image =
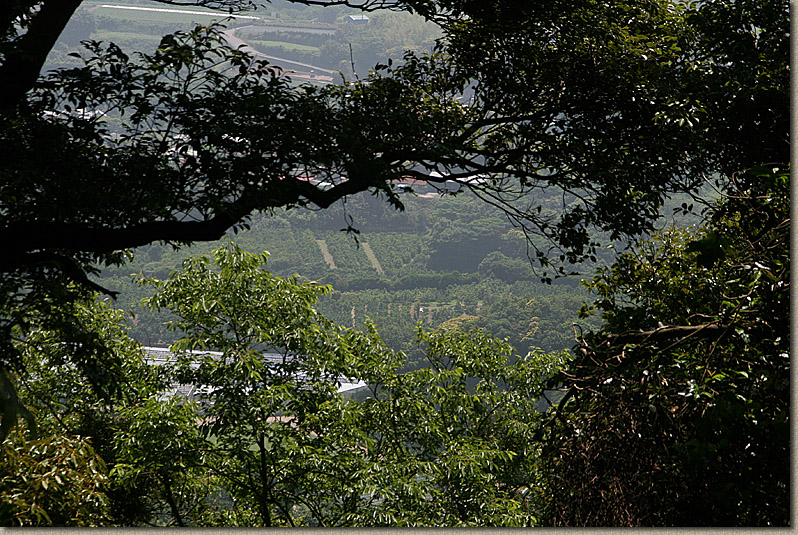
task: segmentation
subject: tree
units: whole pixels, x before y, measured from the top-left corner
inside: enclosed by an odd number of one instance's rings
[[[540,442],[535,438],[544,420],[543,412],[536,411],[536,402],[544,396],[545,381],[569,359],[567,352],[552,354],[532,352],[524,356],[512,355],[512,348],[506,343],[486,335],[479,330],[444,329],[428,333],[419,329],[417,341],[427,360],[428,367],[386,377],[377,396],[362,403],[366,417],[362,423],[378,441],[373,463],[365,476],[370,494],[379,500],[372,506],[359,511],[357,525],[375,526],[531,526],[540,523],[539,513],[547,499],[539,465]]]
[[[553,255],[574,262],[595,255],[595,226],[614,239],[650,231],[665,197],[672,191],[695,192],[706,176],[719,175],[722,192],[736,194],[734,172],[759,164],[787,162],[787,2],[753,0],[684,4],[662,0],[644,3],[594,1],[531,3],[413,0],[405,2],[363,1],[365,10],[383,6],[416,11],[440,24],[446,36],[435,53],[383,66],[364,79],[327,88],[291,88],[277,71],[221,46],[217,27],[165,37],[156,53],[132,58],[115,46],[89,43],[84,66],[38,78],[45,55],[80,2],[15,0],[0,20],[0,142],[11,156],[0,163],[0,225],[2,309],[0,370],[5,378],[24,376],[21,354],[36,328],[45,327],[69,342],[67,358],[100,387],[114,389],[96,356],[106,354],[91,338],[87,344],[73,305],[98,286],[87,277],[99,265],[124,261],[122,250],[157,241],[179,244],[217,238],[256,211],[280,207],[325,206],[355,193],[369,190],[401,208],[392,180],[408,175],[438,184],[454,178],[502,209],[528,233],[538,233],[553,241],[554,250],[535,250],[540,264],[548,265]],[[761,312],[763,322],[748,324],[731,312],[749,312],[747,300],[726,299],[732,306],[706,298],[700,313],[721,320],[698,325],[677,314],[660,316],[675,328],[658,331],[635,316],[651,344],[696,332],[688,341],[708,344],[676,357],[727,355],[721,348],[739,349],[744,358],[765,355],[763,369],[780,377],[779,359],[757,345],[768,341],[780,317]],[[734,425],[722,411],[741,409],[733,402],[715,405],[692,401],[684,410],[692,416],[708,409],[707,428],[681,427],[669,436],[678,461],[663,460],[655,447],[646,463],[687,467],[689,451],[728,450],[737,467],[749,458],[733,444],[715,444],[708,435]],[[747,423],[738,436],[780,436],[781,385],[733,362],[728,368],[746,373],[758,404],[742,409]],[[617,516],[620,506],[592,518],[590,509],[554,509],[557,522],[675,522],[672,510],[646,517],[651,505],[630,500],[636,506],[630,517]],[[759,493],[754,500],[768,516],[746,509],[729,521],[729,508],[713,500],[712,518],[719,522],[780,522],[782,506],[765,501]],[[727,253],[722,224],[694,244],[702,263]],[[6,432],[24,410],[16,397],[16,381],[2,380],[3,428]],[[711,471],[692,488],[704,498],[712,493],[706,482],[763,484],[740,475]],[[541,213],[533,195],[541,187],[562,192],[561,211]],[[780,438],[759,456],[775,460],[761,472],[781,484],[774,468],[783,458]],[[635,388],[616,404],[639,416],[646,398]],[[680,492],[672,469],[660,495],[686,500],[694,494]],[[711,338],[737,322],[743,331],[726,346]],[[761,268],[738,273],[733,264],[719,275],[732,286]],[[629,353],[615,350],[640,336],[617,334],[610,342],[612,357]],[[261,484],[261,517],[278,504]],[[702,365],[710,378],[726,382],[725,368]],[[348,0],[302,0],[309,5],[351,4]],[[784,305],[764,292],[758,306]],[[241,7],[240,1],[200,2],[196,4]],[[325,179],[332,187],[315,187],[307,175]],[[619,489],[617,497],[652,496]],[[572,451],[585,452],[584,434]],[[776,422],[760,433],[760,421]],[[636,479],[645,491],[652,480]],[[766,419],[751,416],[761,409]]]
[[[317,297],[329,291],[328,287],[275,277],[262,268],[267,255],[254,256],[231,245],[214,252],[215,271],[205,257],[189,260],[166,281],[152,280],[158,291],[148,302],[151,307],[167,308],[178,316],[172,327],[185,334],[172,348],[181,355],[181,366],[176,375],[180,382],[205,388],[201,433],[205,439],[203,460],[214,475],[220,478],[235,500],[233,521],[245,525],[277,526],[311,522],[318,525],[341,525],[346,512],[361,500],[354,482],[350,481],[358,468],[346,465],[359,459],[359,429],[348,429],[346,416],[335,415],[337,410],[346,412],[346,405],[335,387],[341,377],[368,378],[396,362],[376,337],[337,327],[313,309]],[[325,421],[321,415],[333,416],[341,420]],[[219,351],[215,354],[190,353],[194,351]]]
[[[581,355],[573,366],[554,377],[567,391],[552,420],[544,455],[550,465],[548,480],[552,482],[552,502],[548,520],[556,525],[719,526],[785,526],[789,524],[790,423],[789,358],[789,169],[767,166],[754,168],[735,178],[736,193],[725,196],[709,210],[710,220],[705,227],[691,231],[674,229],[658,235],[620,256],[612,266],[600,271],[589,285],[598,298],[593,307],[601,311],[605,322],[601,330],[579,338]]]
[[[158,240],[186,241],[216,237],[254,210],[296,204],[302,196],[321,206],[361,190],[379,191],[400,206],[386,182],[401,175],[409,164],[413,173],[435,183],[436,173],[468,181],[477,175],[492,179],[486,184],[468,183],[488,201],[503,206],[517,221],[554,239],[572,261],[593,253],[588,228],[595,224],[619,236],[648,230],[667,192],[694,188],[703,173],[735,171],[759,161],[786,161],[786,2],[702,3],[686,10],[666,0],[633,7],[619,1],[608,6],[586,1],[574,6],[411,0],[407,2],[321,0],[299,2],[317,5],[353,4],[368,10],[382,7],[415,10],[440,24],[446,35],[441,54],[411,60],[370,81],[371,87],[349,86],[341,92],[354,106],[341,106],[341,112],[358,116],[308,142],[339,148],[312,162],[327,170],[345,166],[349,181],[322,193],[299,180],[287,182],[275,193],[273,182],[264,190],[241,178],[254,171],[263,176],[279,169],[281,178],[297,164],[307,164],[308,154],[281,162],[288,167],[225,169],[235,187],[213,192],[226,200],[221,206],[210,206],[198,190],[194,199],[165,194],[163,210],[130,219],[92,221],[93,210],[76,210],[82,221],[32,219],[31,214],[17,214],[5,232],[11,267],[57,261],[63,271],[80,276],[67,254],[52,258],[55,236],[61,249],[101,254]],[[3,22],[2,101],[16,129],[47,51],[79,2],[44,2],[40,10],[27,1],[17,1]],[[569,194],[562,216],[541,218],[525,202],[536,187],[559,188]],[[147,97],[167,105],[132,112],[135,122],[151,112],[186,114],[194,111],[206,121],[224,123],[217,109],[168,106],[169,97],[157,91]],[[168,117],[159,115],[160,140],[135,144],[135,152],[148,152],[168,138]],[[749,95],[757,104],[753,113],[729,115],[743,105],[736,88],[745,87],[755,82]],[[232,141],[216,147],[225,151],[254,150],[255,141],[241,145],[243,132],[226,131]],[[66,93],[65,99],[95,106],[104,96]],[[20,251],[11,238],[23,229],[37,238]],[[247,5],[234,0],[199,1],[195,3],[232,9]],[[188,207],[203,212],[202,220],[175,224]],[[467,113],[451,101],[464,92],[472,97]],[[727,21],[734,21],[734,38],[715,39]],[[72,149],[97,138],[98,132],[88,129]],[[127,61],[112,53],[103,57],[124,71]],[[158,55],[155,60],[176,67],[174,52]],[[395,102],[403,102],[415,112],[396,115]],[[140,190],[142,185],[124,181],[119,191]],[[315,117],[328,120],[332,110],[321,107]],[[85,164],[87,151],[77,151],[73,159]],[[93,77],[90,69],[82,71],[81,86]],[[7,139],[8,146],[27,145],[24,139]],[[74,133],[88,126],[81,122],[66,129]],[[133,76],[123,83],[144,83],[145,79]],[[697,120],[710,125],[706,130],[693,127]],[[38,121],[24,128],[50,127]],[[219,156],[219,151],[205,151],[205,157]],[[352,179],[363,172],[374,179]],[[212,92],[216,80],[202,87]],[[215,99],[226,102],[224,90]],[[48,109],[59,102],[46,99]],[[160,167],[154,175],[170,174]]]
[[[362,1],[300,0],[310,5],[354,5],[413,10],[440,24],[446,37],[433,55],[407,55],[401,63],[382,66],[365,79],[326,88],[292,88],[273,70],[221,45],[218,29],[199,28],[182,35],[165,36],[157,52],[132,59],[116,46],[89,43],[85,66],[38,78],[47,52],[80,2],[15,0],[0,20],[0,142],[11,156],[0,163],[0,269],[3,287],[0,370],[20,370],[20,358],[12,339],[24,339],[32,322],[68,330],[73,319],[62,312],[87,289],[100,289],[86,276],[99,265],[124,261],[122,250],[157,241],[179,244],[214,239],[244,223],[250,212],[280,207],[327,206],[347,196],[367,190],[402,208],[392,180],[408,175],[441,185],[447,179],[459,180],[486,201],[503,209],[518,226],[552,240],[554,251],[532,247],[538,261],[546,267],[553,257],[575,262],[595,255],[594,227],[607,231],[612,239],[650,231],[666,195],[674,191],[694,192],[707,175],[719,174],[728,182],[735,171],[763,162],[787,162],[788,146],[787,1],[747,0],[730,4],[716,0],[690,5],[664,0],[643,3],[582,1],[537,3],[452,0]],[[562,191],[562,210],[545,215],[533,201],[539,187]],[[4,381],[4,427],[14,422],[19,409],[13,384]],[[237,0],[199,1],[195,3],[232,9],[246,5]],[[306,177],[323,178],[332,188],[315,187]],[[75,360],[84,359],[82,346],[75,346]]]
[[[207,258],[190,259],[166,281],[152,280],[158,291],[149,301],[151,306],[168,308],[178,316],[172,326],[185,334],[171,349],[182,353],[175,377],[206,392],[199,406],[201,462],[231,493],[234,503],[224,522],[242,525],[372,526],[377,525],[530,525],[536,523],[541,491],[536,470],[539,445],[533,438],[543,414],[530,409],[543,393],[545,380],[562,364],[567,355],[530,354],[510,364],[511,347],[478,331],[418,332],[418,341],[431,367],[409,373],[397,373],[403,357],[386,349],[372,325],[366,334],[334,325],[314,310],[315,300],[328,288],[275,277],[262,267],[267,257],[245,253],[233,245],[214,251],[214,270]],[[366,381],[371,393],[359,402],[335,391],[340,376]]]
[[[68,315],[74,322],[72,339],[65,339],[62,330],[40,326],[32,330],[24,341],[18,342],[26,373],[13,377],[24,402],[36,416],[39,438],[22,440],[18,431],[5,444],[17,465],[26,467],[21,473],[39,474],[33,480],[44,480],[35,487],[28,481],[28,488],[47,495],[46,499],[32,502],[44,508],[46,514],[29,519],[21,500],[16,501],[15,522],[34,522],[38,525],[129,525],[168,524],[171,517],[177,526],[199,517],[213,504],[206,499],[214,492],[213,478],[197,471],[194,414],[172,401],[156,400],[171,387],[166,369],[145,364],[142,348],[126,334],[123,311],[114,310],[106,303],[95,301],[93,297],[84,301],[73,303]],[[64,511],[73,506],[73,502],[86,504],[79,516],[71,517],[61,512],[54,514],[43,503],[63,504]],[[8,466],[8,495],[26,495],[13,477],[18,472]],[[88,354],[84,363],[75,358],[75,346],[83,347]],[[85,487],[92,478],[99,478],[93,489]]]
[[[487,305],[482,306],[477,316],[462,315],[448,320],[443,323],[461,328],[468,327],[478,327],[505,341],[519,353],[524,354],[537,348],[533,342],[540,328],[534,300],[529,297],[506,294],[497,297],[495,301]]]
[[[114,483],[123,500],[129,500],[131,495],[139,495],[139,502],[142,506],[137,515],[126,514],[119,519],[122,525],[156,525],[181,527],[204,524],[225,510],[224,487],[217,476],[203,463],[206,442],[196,423],[198,416],[195,405],[177,396],[165,400],[150,398],[136,405],[120,407],[116,413],[118,420],[125,423],[115,429],[112,437],[115,456]],[[128,505],[119,500],[119,506]]]
[[[257,208],[313,204],[324,207],[348,194],[375,186],[396,201],[389,179],[402,167],[365,165],[357,154],[341,157],[348,152],[360,152],[359,138],[389,135],[364,131],[352,109],[383,107],[382,99],[350,103],[343,88],[324,90],[308,87],[295,91],[273,70],[252,67],[246,55],[221,46],[217,28],[198,28],[186,35],[165,38],[160,50],[135,62],[115,46],[89,45],[94,55],[84,68],[57,73],[43,83],[22,109],[3,115],[2,140],[18,154],[3,164],[3,226],[0,239],[3,245],[3,369],[19,369],[20,359],[10,339],[23,338],[31,322],[69,325],[61,310],[90,290],[103,290],[87,278],[97,263],[120,263],[125,257],[118,250],[161,240],[177,244],[218,238]],[[456,107],[432,109],[423,117],[401,110],[394,124],[417,124],[420,130],[405,140],[415,144],[439,122],[442,126]],[[340,185],[326,191],[303,179],[308,173],[329,176]],[[122,131],[111,131],[109,117],[129,117]],[[215,71],[223,63],[235,68],[231,77]],[[46,164],[38,157],[44,149],[50,155]],[[329,125],[321,137],[318,124]],[[6,393],[15,400],[13,388]],[[346,181],[340,176],[346,167]]]
[[[695,191],[707,174],[719,173],[725,177],[763,162],[788,162],[788,135],[787,2],[754,2],[701,2],[688,5],[672,2],[629,3],[588,1],[572,3],[441,2],[437,14],[450,42],[445,48],[454,63],[453,72],[476,82],[473,101],[495,124],[483,146],[490,161],[516,153],[523,155],[526,170],[547,170],[527,177],[529,187],[560,188],[570,193],[557,216],[538,223],[543,232],[565,247],[567,256],[579,259],[581,251],[593,255],[589,230],[593,224],[610,232],[610,239],[650,229],[667,191]],[[748,109],[742,101],[757,102]],[[501,194],[491,198],[501,203]]]
[[[163,74],[184,63],[177,51],[199,47],[185,76],[135,102],[115,101],[114,107],[130,109],[135,127],[159,128],[161,136],[134,144],[121,152],[147,155],[148,168],[167,188],[159,192],[162,206],[147,213],[117,203],[116,212],[134,217],[94,221],[94,208],[73,211],[80,221],[34,219],[32,214],[15,214],[5,233],[11,267],[54,260],[75,277],[79,272],[63,253],[53,260],[53,248],[99,254],[160,240],[179,242],[215,238],[254,210],[309,202],[322,206],[362,190],[380,191],[399,207],[388,182],[408,171],[435,183],[436,173],[468,181],[476,175],[492,179],[485,183],[469,182],[487,201],[503,206],[518,222],[555,240],[572,261],[593,253],[588,228],[594,224],[620,236],[648,229],[668,191],[695,188],[703,173],[735,171],[764,155],[777,162],[786,160],[786,42],[782,36],[787,3],[739,3],[728,9],[713,1],[685,11],[665,0],[633,8],[619,1],[610,8],[587,1],[568,9],[556,4],[506,7],[501,3],[411,1],[407,3],[362,2],[365,9],[387,6],[416,10],[441,24],[446,33],[445,55],[415,57],[362,85],[351,85],[321,97],[298,94],[298,103],[311,117],[294,108],[275,110],[286,88],[272,82],[268,94],[277,91],[277,100],[251,107],[254,99],[264,98],[247,76],[222,85],[217,76],[199,83],[215,101],[242,103],[219,111],[206,98],[170,105],[190,81],[202,80],[210,43],[164,41],[164,51],[148,62]],[[3,68],[9,105],[21,105],[34,84],[36,61],[48,45],[38,34],[58,27],[79,4],[46,2],[42,10],[31,10],[25,1],[15,4],[22,26],[11,17],[5,27],[7,53]],[[207,182],[211,167],[226,174],[215,187],[181,196],[168,187],[169,166],[150,152],[164,148],[170,134],[192,138],[185,146],[217,145],[192,161],[197,178]],[[728,115],[715,113],[705,102],[718,102],[733,93],[716,73],[732,58],[738,78],[747,72],[772,88],[750,94],[760,106],[754,117],[734,131],[726,127]],[[236,108],[248,115],[263,113],[260,124],[293,116],[328,122],[338,109],[341,123],[310,137],[290,131],[316,150],[289,136],[253,140],[251,129],[231,128]],[[103,109],[110,78],[95,60],[79,74],[80,92],[67,80],[56,78],[64,99],[46,98],[40,106],[60,109],[60,102]],[[559,217],[537,217],[527,194],[538,187],[559,188],[570,195]],[[344,167],[348,181],[322,192],[303,181],[285,179],[297,165],[322,177]],[[115,87],[123,95],[154,79],[143,77],[121,55],[102,52],[103,61],[131,74]],[[218,125],[229,141],[206,139],[173,119],[193,114]],[[734,19],[739,38],[716,47],[717,18]],[[93,127],[71,144],[72,151],[91,141],[108,150]],[[68,120],[59,142],[90,125]],[[245,179],[251,173],[282,179],[280,186]],[[24,229],[35,238],[21,249],[11,238]],[[143,194],[142,184],[125,180],[119,192]],[[715,134],[693,127],[697,119],[724,133],[720,144]],[[174,214],[191,213],[191,208],[203,214],[199,221],[180,221]],[[465,91],[472,98],[467,109],[452,102]],[[261,160],[275,146],[288,157]],[[73,154],[82,167],[90,160],[85,150]],[[244,153],[262,157],[231,160],[228,153]],[[99,178],[118,175],[103,165]],[[198,2],[234,8],[237,2]],[[11,139],[8,146],[26,146],[25,139]],[[761,135],[763,127],[777,132],[776,137]],[[90,79],[104,87],[92,94]],[[350,2],[321,1],[308,4],[346,4]],[[25,128],[48,127],[39,120]],[[212,193],[221,203],[214,204],[205,196]]]

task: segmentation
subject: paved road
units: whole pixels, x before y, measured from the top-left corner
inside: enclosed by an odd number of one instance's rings
[[[222,32],[229,46],[236,48],[243,46],[243,49],[257,58],[263,59],[276,66],[281,68],[293,78],[324,83],[331,83],[338,72],[317,66],[283,58],[267,55],[259,52],[250,46],[243,40],[235,36],[235,30],[229,29]],[[91,9],[104,8],[169,13],[176,13],[226,18],[245,19],[260,21],[262,17],[239,15],[229,15],[218,13],[177,9],[124,6],[109,4],[102,4]],[[281,26],[263,26],[264,31],[268,29],[283,31],[300,31],[308,33],[320,33],[327,34],[334,33],[334,29],[285,27]],[[251,25],[240,28],[244,28],[259,30],[261,26]]]
[[[235,30],[229,29],[222,32],[227,44],[233,48],[237,48],[241,47],[245,51],[260,59],[265,59],[270,63],[281,68],[292,77],[318,81],[321,82],[332,82],[334,76],[338,74],[337,72],[317,66],[288,59],[267,55],[257,51],[244,41],[235,35]]]
[[[105,8],[125,10],[143,11],[165,13],[172,13],[207,16],[217,18],[230,18],[239,19],[262,20],[262,17],[241,15],[234,15],[223,13],[207,11],[197,11],[177,9],[140,7],[115,5],[109,4],[102,4],[91,9],[95,10],[98,8]]]

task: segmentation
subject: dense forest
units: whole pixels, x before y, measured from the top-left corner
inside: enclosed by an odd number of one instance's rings
[[[518,2],[451,0],[276,0],[261,5],[239,0],[132,0],[111,4],[88,0],[13,0],[0,14],[0,238],[0,525],[10,526],[383,527],[513,526],[790,527],[790,225],[788,9],[787,1]]]

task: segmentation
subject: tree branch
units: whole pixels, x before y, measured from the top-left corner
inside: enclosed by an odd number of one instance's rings
[[[713,323],[691,326],[665,326],[654,330],[646,331],[628,332],[606,336],[607,343],[612,346],[633,343],[637,344],[659,342],[676,338],[684,339],[689,337],[706,338],[714,338],[723,334],[730,327],[727,325]]]
[[[19,38],[14,48],[6,56],[5,60],[0,67],[0,110],[12,109],[20,103],[27,92],[32,88],[38,77],[49,53],[82,0],[45,0],[35,14],[27,32]]]
[[[109,290],[98,284],[88,279],[85,271],[78,264],[75,260],[66,256],[50,252],[43,251],[41,252],[31,253],[22,255],[22,265],[43,264],[54,264],[63,273],[73,280],[73,281],[90,289],[107,295],[115,299],[119,292]],[[0,264],[0,269],[2,268],[2,264]]]
[[[326,208],[342,198],[365,190],[374,185],[374,181],[351,179],[325,191],[309,183],[297,180],[291,186],[268,192],[247,192],[236,201],[228,203],[225,210],[210,218],[202,221],[150,221],[117,228],[97,227],[89,223],[80,223],[49,221],[26,221],[12,223],[0,230],[0,250],[5,251],[0,260],[0,271],[8,272],[33,262],[58,261],[54,258],[42,259],[43,251],[63,251],[103,254],[142,246],[159,241],[186,243],[218,240],[222,238],[228,229],[256,210],[296,204],[304,198],[322,208]],[[68,259],[63,254],[56,254],[61,261]]]
[[[155,241],[173,241],[177,242],[210,241],[220,239],[228,229],[247,213],[223,214],[204,221],[195,222],[165,221],[146,222],[122,228],[96,228],[87,223],[69,223],[40,221],[17,223],[10,225],[0,232],[0,247],[8,253],[0,262],[0,269],[7,270],[19,262],[14,260],[26,252],[53,249],[57,250],[80,251],[101,254],[145,245]]]

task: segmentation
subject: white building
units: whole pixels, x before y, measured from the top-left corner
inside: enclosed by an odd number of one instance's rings
[[[364,14],[359,14],[357,15],[349,15],[347,18],[347,23],[354,24],[367,24],[369,21],[369,17]]]

